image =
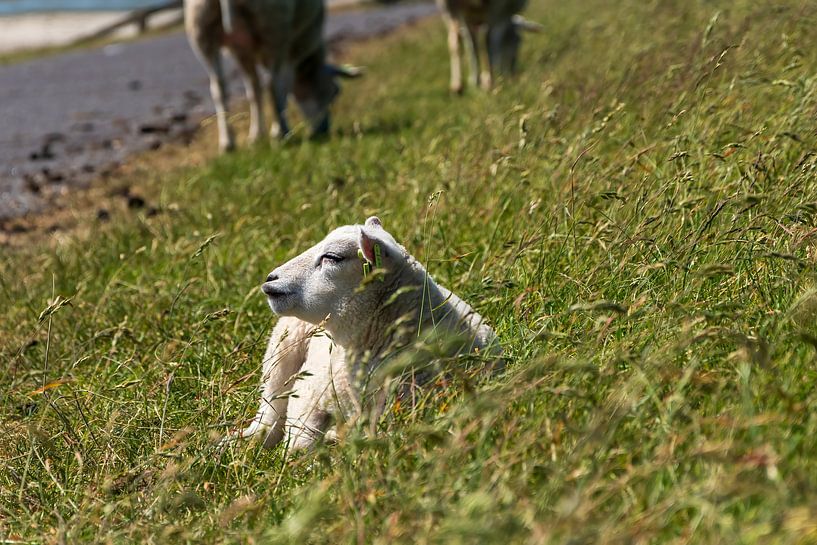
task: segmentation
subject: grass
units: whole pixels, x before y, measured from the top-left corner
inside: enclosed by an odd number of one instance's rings
[[[281,147],[245,150],[200,166],[167,168],[142,179],[143,189],[162,214],[119,214],[107,225],[88,219],[78,232],[0,253],[0,382],[3,443],[0,447],[0,542],[67,543],[782,543],[817,543],[817,467],[816,364],[817,102],[817,9],[810,1],[545,1],[532,4],[527,15],[545,24],[544,34],[525,37],[522,75],[491,93],[448,97],[444,31],[436,20],[346,51],[349,61],[369,66],[367,79],[350,83],[336,108],[334,137],[326,143],[295,140]],[[257,289],[266,272],[342,223],[359,222],[373,212],[446,285],[470,301],[496,326],[510,363],[505,375],[490,379],[462,379],[429,393],[415,410],[391,406],[374,439],[353,430],[345,443],[293,458],[249,445],[216,455],[209,446],[222,432],[253,416],[260,356],[273,319]]]

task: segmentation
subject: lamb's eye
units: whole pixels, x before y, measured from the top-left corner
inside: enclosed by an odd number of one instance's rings
[[[343,257],[333,253],[327,253],[322,255],[320,261],[322,266],[329,264],[335,264],[341,262],[343,259]]]

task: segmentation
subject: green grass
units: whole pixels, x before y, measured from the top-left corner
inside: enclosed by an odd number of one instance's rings
[[[0,412],[4,440],[0,446],[0,539],[49,543],[817,543],[817,273],[817,76],[817,7],[809,1],[534,1],[527,15],[544,23],[545,33],[525,38],[522,75],[491,93],[448,97],[444,30],[437,20],[347,51],[348,61],[369,66],[367,79],[348,84],[336,109],[334,137],[326,144],[295,140],[282,147],[242,151],[198,169],[175,169],[144,180],[145,190],[165,211],[156,217],[135,215],[53,242],[38,242],[0,254]],[[392,406],[374,438],[353,430],[345,443],[285,460],[281,451],[241,445],[218,456],[209,448],[214,438],[253,415],[264,340],[274,322],[257,287],[268,271],[344,223],[359,222],[374,212],[436,278],[471,302],[496,327],[510,363],[505,376],[460,380],[430,392],[415,410]]]

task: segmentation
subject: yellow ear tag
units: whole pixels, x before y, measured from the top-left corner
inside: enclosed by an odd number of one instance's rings
[[[381,254],[381,248],[379,244],[375,244],[374,246],[375,256],[375,267],[377,268],[381,268],[382,263]]]
[[[371,272],[371,265],[365,257],[364,253],[363,253],[362,249],[358,249],[358,256],[363,262],[363,274],[364,278],[368,276]]]
[[[362,250],[363,249],[358,249],[358,256],[363,262],[363,276],[366,277],[371,274],[372,268],[372,263],[367,260]],[[381,248],[379,244],[374,244],[375,262],[375,268],[381,268],[382,263],[382,259]],[[384,280],[381,275],[380,281]]]

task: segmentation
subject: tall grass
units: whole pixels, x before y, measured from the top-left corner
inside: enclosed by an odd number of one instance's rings
[[[369,66],[367,79],[348,84],[336,109],[334,138],[322,144],[296,138],[286,145],[240,151],[199,168],[168,169],[139,183],[163,213],[121,215],[109,226],[85,220],[91,231],[0,253],[0,377],[3,441],[0,445],[0,542],[393,543],[811,543],[817,541],[816,285],[817,115],[817,5],[802,1],[542,1],[527,13],[547,27],[543,34],[525,37],[522,75],[491,92],[449,97],[444,32],[436,20],[345,51],[349,60]],[[257,287],[268,271],[342,223],[360,222],[373,212],[439,280],[471,302],[496,327],[510,363],[505,375],[491,379],[460,377],[444,387],[429,390],[418,407],[390,406],[375,438],[353,433],[346,442],[297,457],[244,445],[215,454],[212,440],[253,415],[264,340],[274,322]]]

